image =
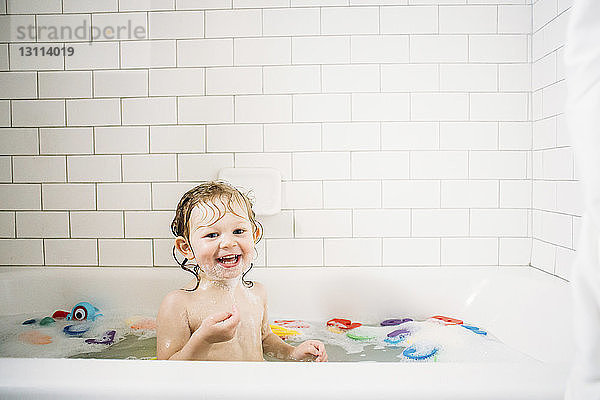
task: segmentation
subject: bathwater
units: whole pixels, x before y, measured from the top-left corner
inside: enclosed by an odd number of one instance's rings
[[[482,327],[468,329],[462,325],[447,325],[436,319],[406,322],[393,326],[381,326],[377,324],[366,324],[350,329],[341,329],[337,326],[328,326],[326,321],[281,321],[277,319],[271,322],[273,331],[284,337],[285,342],[295,345],[312,338],[324,342],[329,361],[350,362],[537,362],[534,359],[509,347]],[[135,359],[152,359],[156,357],[156,340],[155,321],[153,316],[131,316],[103,311],[104,315],[93,321],[82,322],[59,320],[47,325],[40,325],[40,320],[53,313],[18,315],[0,317],[0,357],[86,358]],[[86,331],[80,336],[70,336],[63,331],[68,326],[70,331]],[[35,319],[34,324],[22,325],[23,321]],[[267,361],[278,361],[272,357],[264,356]],[[111,336],[106,334],[111,331],[115,332],[111,342]],[[90,339],[96,339],[96,343],[86,343]]]
[[[151,358],[156,356],[156,324],[153,316],[132,316],[106,312],[102,311],[104,315],[99,317],[94,321],[69,321],[65,319],[57,319],[50,323],[41,325],[41,321],[53,313],[26,314],[0,317],[0,357],[41,358],[113,358],[117,359],[136,358]],[[36,320],[32,324],[23,325],[24,321]],[[95,339],[95,343],[85,342]],[[79,331],[80,335],[75,336]]]

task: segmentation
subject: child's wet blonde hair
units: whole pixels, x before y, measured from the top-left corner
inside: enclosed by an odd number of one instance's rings
[[[253,204],[249,196],[228,183],[223,181],[209,181],[196,186],[185,193],[180,200],[177,206],[175,216],[171,224],[171,231],[177,237],[182,236],[189,244],[189,222],[192,210],[199,205],[212,212],[210,220],[213,223],[218,221],[228,212],[243,218],[246,216],[237,214],[234,208],[237,204],[243,209],[247,209],[247,217],[251,224],[254,243],[257,243],[262,237],[262,227],[255,217],[255,213],[252,208]],[[193,270],[185,266],[188,260],[184,257],[184,261],[180,263],[175,256],[175,245],[173,248],[173,256],[178,264],[185,270],[194,274],[197,280],[197,284],[193,291],[198,287],[200,280],[198,273],[199,266],[195,265]],[[245,281],[244,277],[251,268],[253,264],[242,276],[242,281],[246,287],[252,287],[253,283],[250,281]]]

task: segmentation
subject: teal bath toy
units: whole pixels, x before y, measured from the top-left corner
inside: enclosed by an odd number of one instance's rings
[[[72,310],[66,317],[67,320],[74,320],[78,321],[87,320],[94,321],[98,317],[104,314],[99,313],[99,309],[88,302],[81,302],[74,306]]]
[[[390,338],[385,338],[384,341],[385,342],[392,345],[396,345],[404,341],[407,337],[408,336],[396,336],[398,337]]]

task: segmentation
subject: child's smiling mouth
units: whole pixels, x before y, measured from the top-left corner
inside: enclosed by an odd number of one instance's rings
[[[224,267],[227,268],[231,268],[236,267],[239,263],[241,256],[240,254],[233,254],[218,258],[217,259],[218,263]]]

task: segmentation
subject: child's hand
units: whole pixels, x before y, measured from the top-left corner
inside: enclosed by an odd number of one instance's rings
[[[203,320],[200,327],[194,332],[194,336],[198,335],[201,336],[204,341],[211,344],[229,341],[233,338],[240,321],[240,314],[235,305],[234,304],[232,312],[223,312],[212,314]]]
[[[328,358],[324,344],[322,342],[315,340],[309,340],[302,343],[295,348],[292,352],[290,356],[293,360],[302,361],[307,361],[324,362],[328,361]]]

